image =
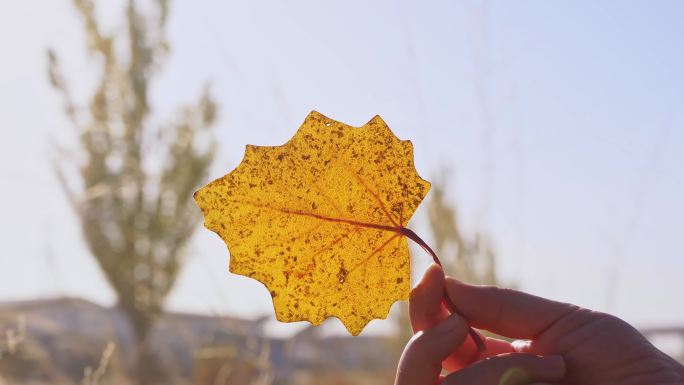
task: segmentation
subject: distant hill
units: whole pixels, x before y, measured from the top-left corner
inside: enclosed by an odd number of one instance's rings
[[[163,364],[172,372],[178,383],[191,383],[197,381],[197,372],[214,370],[209,362],[260,360],[260,371],[268,370],[274,385],[289,383],[287,379],[319,372],[332,373],[373,372],[392,373],[396,364],[396,353],[388,339],[377,337],[319,337],[316,328],[309,328],[289,340],[266,338],[263,333],[263,320],[255,320],[176,313],[167,313],[160,320],[152,338],[153,344]],[[114,342],[117,346],[108,371],[110,383],[123,384],[127,382],[126,371],[133,366],[132,334],[124,315],[118,308],[105,307],[81,299],[63,298],[58,299],[0,303],[0,336],[9,334],[23,334],[24,338],[10,355],[11,342],[0,343],[0,372],[6,381],[15,381],[27,384],[80,384],[85,367],[96,367],[108,342]],[[205,358],[207,352],[221,352],[212,361]]]

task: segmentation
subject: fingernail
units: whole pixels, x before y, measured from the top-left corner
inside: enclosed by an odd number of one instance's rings
[[[456,313],[452,314],[435,327],[435,331],[439,334],[448,334],[458,329],[463,319]]]
[[[442,268],[442,267],[435,263],[432,263],[426,270],[422,280],[427,280],[430,278],[427,278],[433,274],[441,275],[439,276],[444,275]],[[432,272],[435,271],[435,273]]]
[[[564,372],[565,370],[565,362],[562,356],[558,355],[552,355],[548,356],[544,356],[542,359],[549,369],[555,372]]]

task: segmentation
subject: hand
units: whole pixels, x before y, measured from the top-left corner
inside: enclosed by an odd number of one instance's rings
[[[409,307],[412,326],[416,334],[404,350],[397,373],[396,385],[432,384],[453,385],[465,384],[492,385],[521,385],[535,383],[550,383],[572,385],[642,385],[684,385],[684,367],[658,350],[631,326],[614,316],[548,300],[512,290],[467,285],[450,278],[445,279],[441,269],[434,264],[428,270],[422,280],[412,292]],[[479,354],[471,339],[467,337],[466,320],[472,326],[511,338],[522,339],[512,343],[502,340],[485,338],[486,352]],[[444,287],[460,314],[449,315],[442,303]],[[441,369],[452,373],[440,379]]]

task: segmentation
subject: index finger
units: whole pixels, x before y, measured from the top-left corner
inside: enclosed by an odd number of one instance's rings
[[[414,332],[419,332],[434,327],[450,315],[443,303],[445,279],[443,270],[438,265],[434,264],[427,269],[421,280],[411,293],[409,304],[409,315]],[[508,341],[483,337],[487,349],[481,355],[472,339],[468,338],[459,346],[454,346],[453,351],[444,362],[444,367],[451,371],[458,370],[479,359],[503,353],[514,352],[513,348]]]
[[[553,301],[525,293],[509,289],[504,289],[493,286],[474,286],[466,284],[449,277],[445,282],[448,294],[459,312],[464,317],[474,326],[508,337],[524,339],[534,339],[566,315],[578,309],[576,306]]]

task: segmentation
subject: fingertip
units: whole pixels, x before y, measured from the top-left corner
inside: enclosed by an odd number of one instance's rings
[[[480,287],[470,285],[452,277],[445,277],[444,287],[448,295],[457,308],[462,307],[468,308],[473,307],[477,307],[477,300],[472,302],[472,299],[478,297],[479,291],[472,289],[476,289]],[[467,319],[469,314],[463,314]],[[459,309],[459,311],[466,310],[470,310],[468,309]]]
[[[427,270],[431,270],[436,269],[440,271],[443,271],[442,266],[436,263],[432,262],[428,267]]]
[[[436,280],[443,281],[444,279],[444,274],[443,270],[441,266],[435,263],[432,263],[426,270],[423,279],[428,281],[428,282]]]
[[[451,277],[445,277],[445,286],[447,293],[451,297],[453,302],[459,295],[459,293],[463,291],[468,286],[461,281],[455,278]]]
[[[437,269],[441,268],[437,265],[433,263],[427,268],[422,276],[416,285],[413,290],[417,289],[424,285],[431,280],[431,271],[435,269],[435,265]]]
[[[434,326],[442,321],[448,314],[441,304],[444,290],[443,272],[439,266],[434,265],[430,266],[417,286],[411,291],[409,302],[409,314],[412,326],[414,331],[424,330]]]
[[[462,289],[470,287],[479,287],[477,286],[468,284],[456,278],[450,276],[445,278],[446,283],[447,287],[453,288],[456,289]]]
[[[440,294],[443,290],[443,285],[444,277],[442,269],[439,265],[433,263],[433,264],[428,267],[418,284],[411,290],[410,299],[412,301],[421,297],[424,296],[432,297],[438,290]]]

